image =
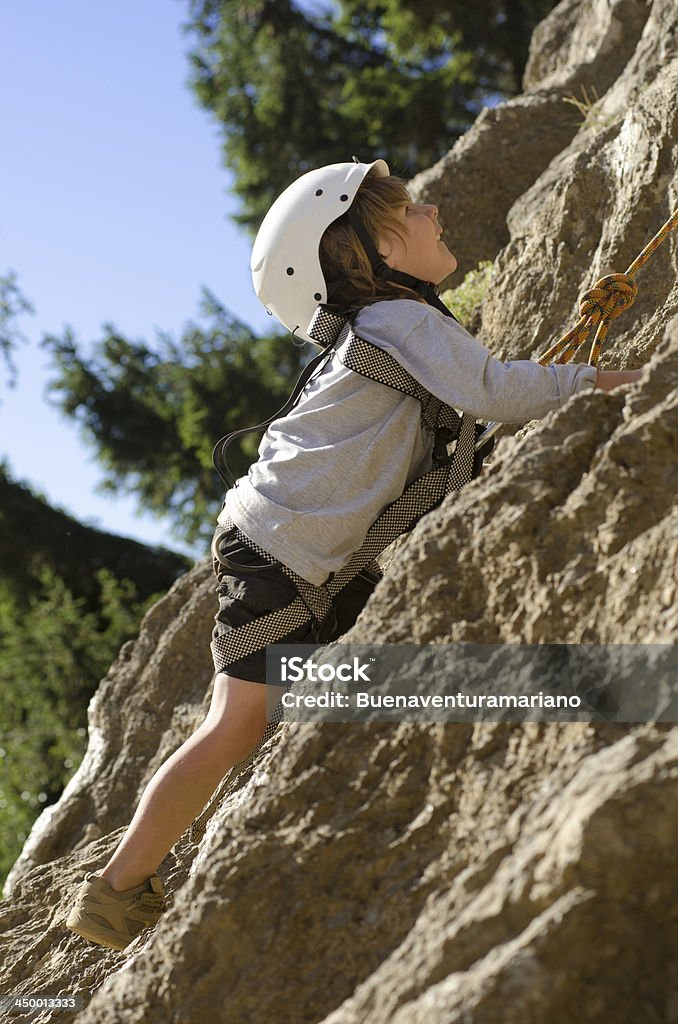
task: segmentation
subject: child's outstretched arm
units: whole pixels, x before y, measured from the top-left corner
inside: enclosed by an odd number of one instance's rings
[[[610,391],[619,386],[635,382],[641,378],[643,371],[641,368],[636,370],[604,371],[598,371],[595,384],[595,388],[605,391]]]

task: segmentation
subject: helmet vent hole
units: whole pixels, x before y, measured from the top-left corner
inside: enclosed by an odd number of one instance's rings
[[[348,197],[349,198],[347,194],[342,194],[340,197],[340,201],[344,202],[348,201]]]
[[[321,293],[316,292],[314,295],[314,299],[319,302],[320,302],[321,298],[322,298]]]
[[[286,270],[286,274],[291,277],[294,273],[294,268],[290,267],[289,266]]]
[[[320,196],[323,194],[323,189],[317,189],[315,193],[315,196],[319,197]]]

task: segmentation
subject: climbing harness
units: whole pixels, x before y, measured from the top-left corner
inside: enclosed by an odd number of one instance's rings
[[[350,320],[319,305],[307,332],[324,349],[303,372],[283,410],[266,423],[230,434],[215,445],[214,458],[220,476],[228,486],[231,475],[225,460],[226,450],[231,442],[251,431],[264,429],[273,419],[288,412],[299,399],[305,386],[333,355],[350,370],[419,400],[423,428],[434,436],[434,468],[413,481],[400,496],[386,508],[368,530],[363,544],[342,569],[319,587],[314,586],[280,562],[277,567],[295,584],[298,596],[290,603],[215,638],[211,645],[216,672],[228,664],[278,642],[302,625],[314,623],[316,642],[323,643],[332,635],[334,598],[364,569],[382,575],[376,557],[397,538],[410,530],[422,516],[439,505],[448,494],[460,488],[479,472],[483,456],[490,453],[490,447],[479,453],[476,449],[477,426],[474,418],[468,414],[461,415],[430,393],[389,354],[355,334]],[[260,742],[245,758],[230,770],[207,806],[191,826],[189,838],[197,844],[203,836],[209,820],[222,800],[240,785],[262,747],[274,734],[282,717],[282,704],[278,704],[271,716]],[[268,563],[274,561],[267,552],[238,530],[227,515],[222,512],[212,545],[213,558],[220,562],[220,540],[227,534],[236,536]],[[452,441],[456,442],[452,455],[447,453]]]
[[[332,613],[332,603],[338,594],[361,570],[379,571],[376,562],[378,555],[402,534],[409,532],[420,518],[441,503],[447,494],[459,489],[472,478],[477,467],[475,418],[467,414],[460,415],[425,389],[389,354],[356,335],[348,319],[319,306],[308,329],[309,334],[344,365],[353,371],[418,400],[424,428],[434,435],[434,450],[438,450],[438,464],[410,484],[399,497],[386,507],[368,530],[361,548],[353,554],[344,567],[321,586],[314,586],[281,563],[280,568],[294,583],[299,596],[289,604],[215,638],[211,645],[216,670],[279,641],[298,627],[314,622],[320,643]],[[224,532],[238,530],[223,511],[218,521],[222,531],[215,534],[212,550],[214,558],[220,559],[219,541]],[[272,556],[241,534],[241,540],[266,560]],[[231,439],[227,438],[216,447],[220,456]],[[448,456],[447,445],[456,440],[453,454]]]

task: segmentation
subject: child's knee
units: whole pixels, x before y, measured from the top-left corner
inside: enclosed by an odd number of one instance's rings
[[[196,746],[195,753],[202,769],[216,770],[224,772],[243,759],[258,745],[265,731],[266,723],[261,724],[254,721],[239,723],[225,715],[219,718],[206,719],[194,735]]]
[[[256,743],[266,728],[267,716],[266,685],[234,679],[225,675],[221,675],[216,677],[211,706],[203,726],[205,732],[214,732],[222,742],[227,742],[231,745],[252,743]]]

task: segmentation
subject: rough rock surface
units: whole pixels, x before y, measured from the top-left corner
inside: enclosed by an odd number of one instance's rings
[[[583,1024],[668,1024],[678,1020],[678,976],[675,857],[678,728],[654,724],[282,725],[215,815],[198,852],[183,839],[161,867],[174,904],[159,927],[123,954],[102,951],[64,932],[63,921],[83,872],[101,866],[151,771],[192,730],[206,703],[212,582],[201,564],[150,612],[137,642],[124,648],[92,703],[89,753],[61,801],[37,822],[0,910],[3,953],[0,992],[82,993],[87,1004],[77,1023],[199,1021],[293,1024]],[[542,422],[500,440],[488,472],[421,522],[401,549],[349,639],[355,642],[674,643],[678,624],[675,573],[678,551],[675,509],[678,357],[677,239],[671,238],[639,275],[640,294],[634,308],[614,323],[604,359],[612,365],[646,365],[641,382],[610,394],[584,393]],[[578,290],[608,270],[623,270],[678,202],[677,140],[678,12],[672,0],[613,2],[565,0],[537,30],[524,98],[484,117],[430,180],[448,196],[485,197],[485,214],[506,232],[494,239],[495,275],[483,312],[483,340],[499,353],[524,356],[542,349],[574,319]],[[491,180],[505,169],[489,156],[510,121],[549,92],[568,91],[586,75],[602,97],[583,125],[567,131],[539,167],[497,199]],[[536,136],[516,131],[510,144],[512,164],[530,163]]]
[[[447,283],[451,286],[482,260],[493,260],[509,239],[506,217],[513,203],[537,180],[553,158],[567,146],[579,128],[580,118],[573,106],[563,102],[566,97],[580,98],[585,94],[602,96],[615,82],[634,53],[650,8],[643,0],[571,0],[560,4],[535,32],[525,76],[525,93],[506,103],[483,111],[473,126],[437,164],[417,176],[412,183],[412,191],[422,202],[435,202],[460,269]]]

